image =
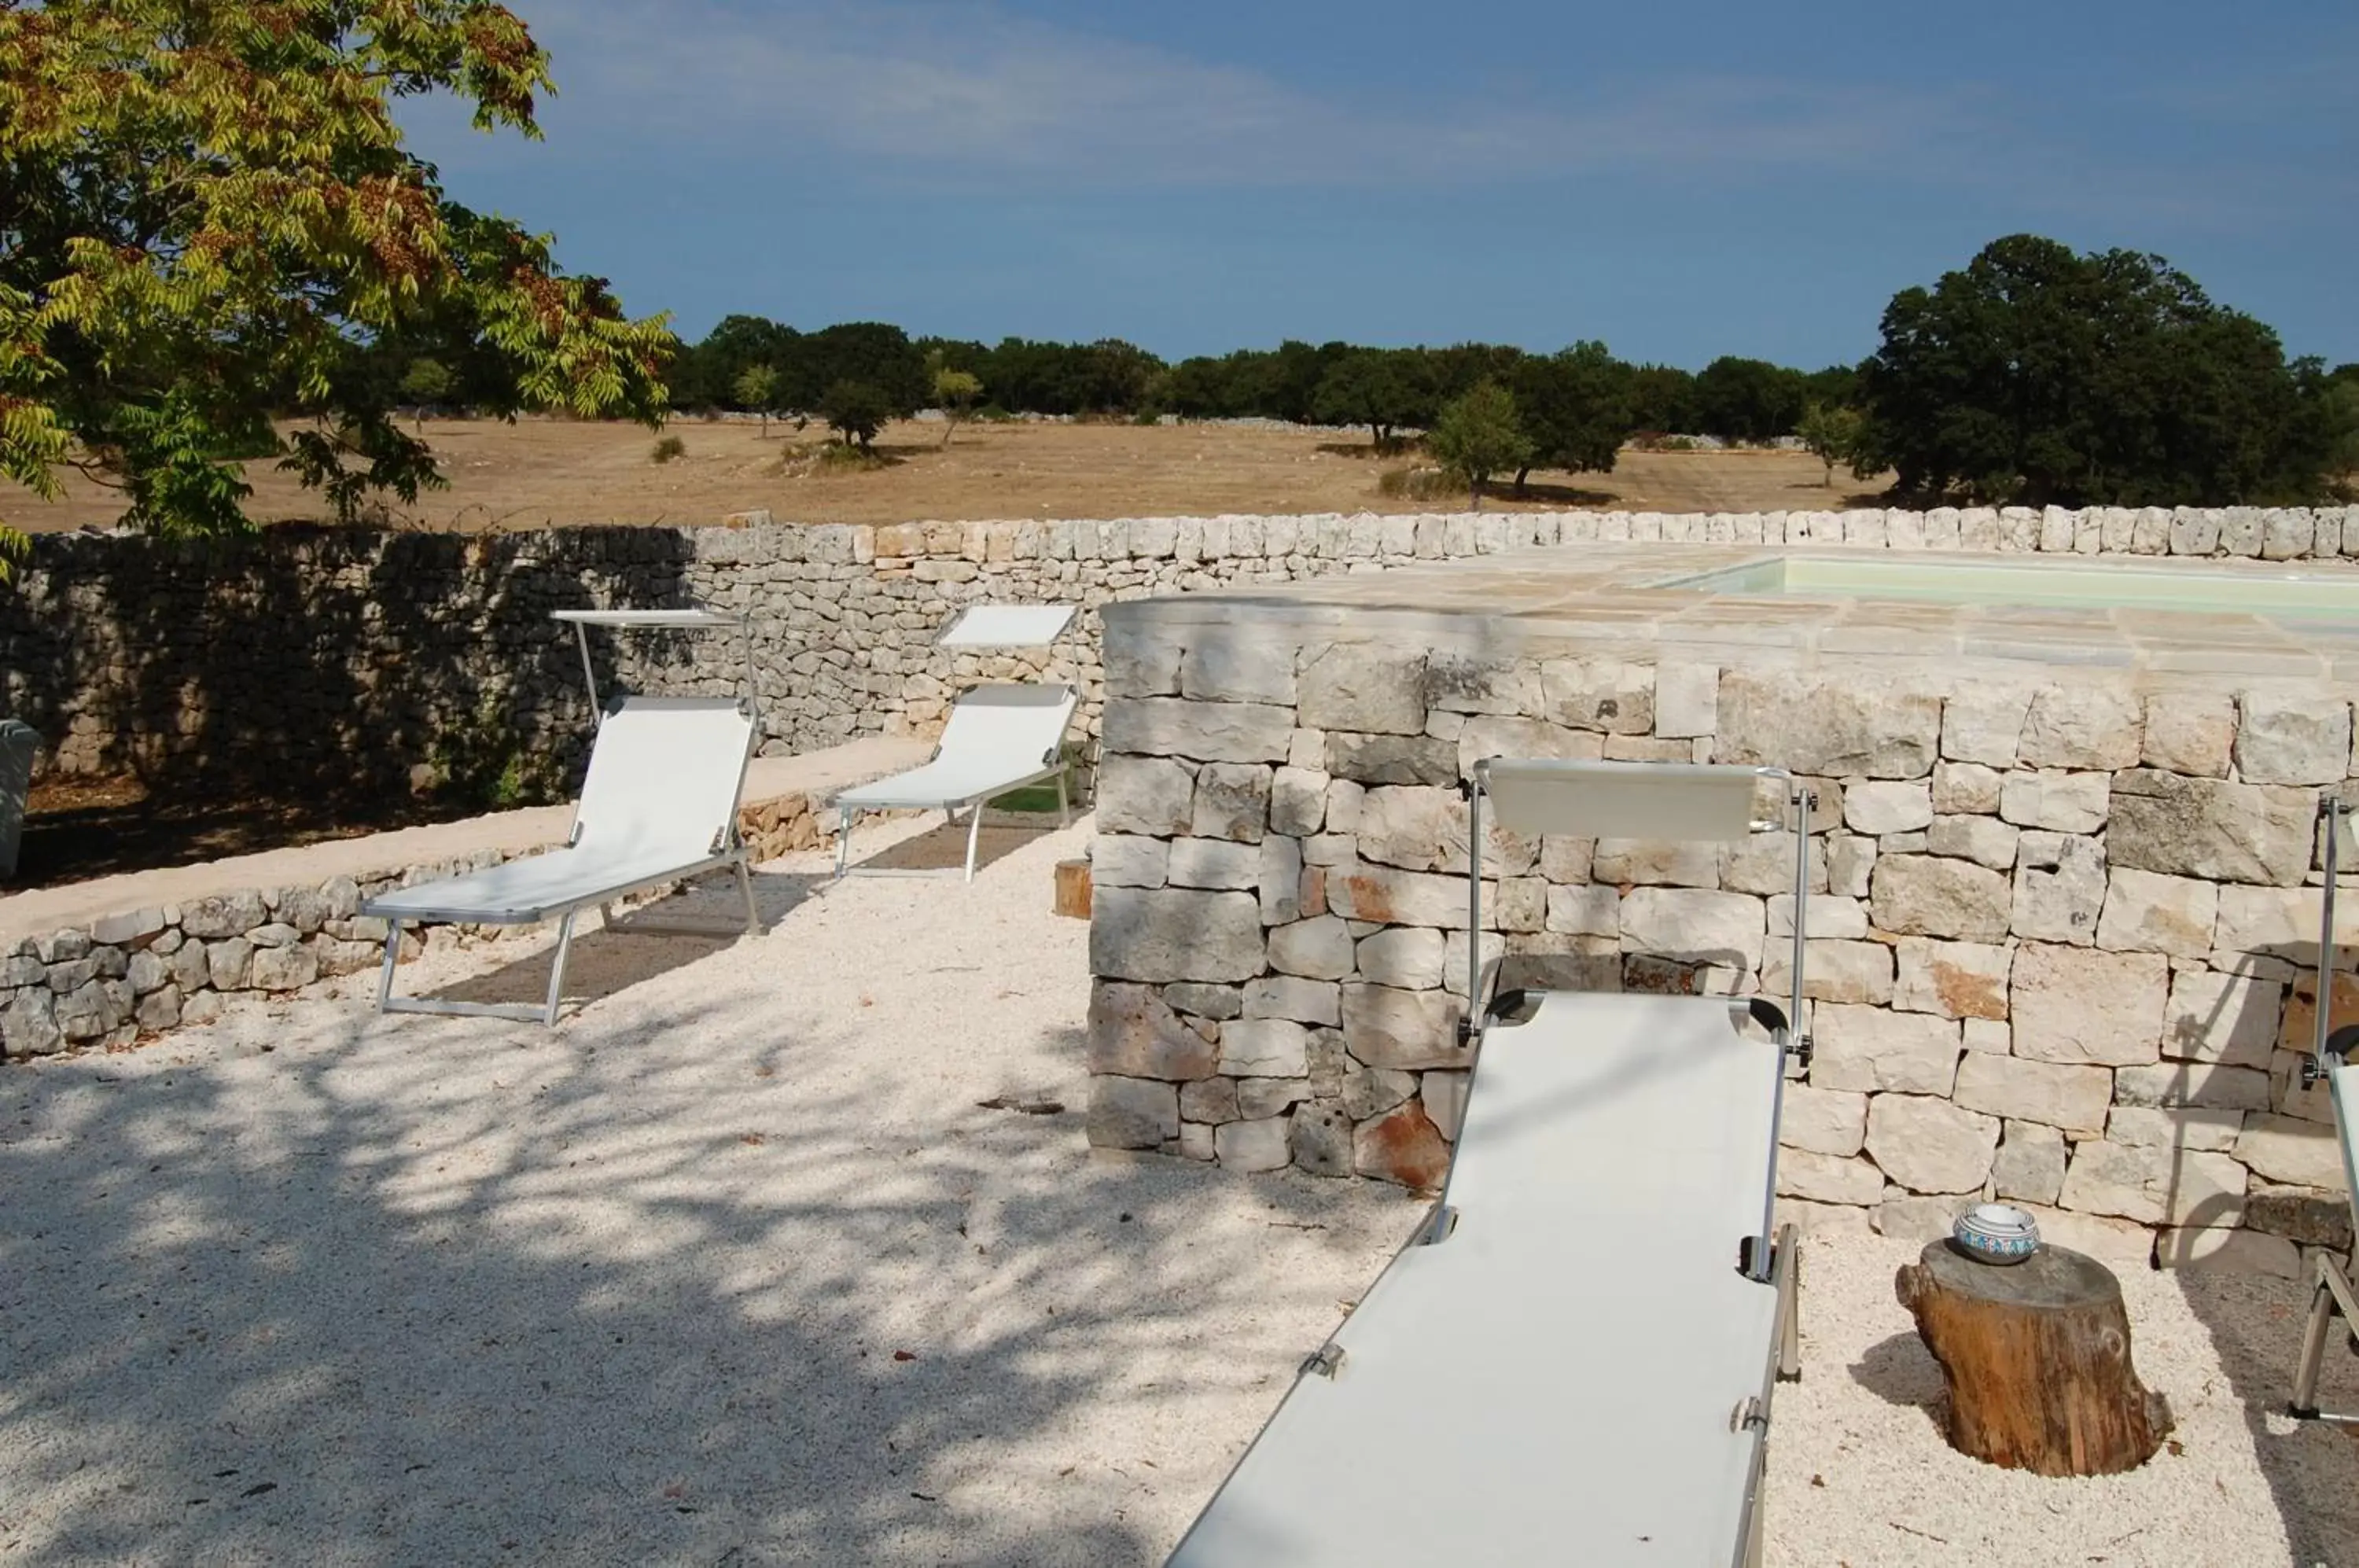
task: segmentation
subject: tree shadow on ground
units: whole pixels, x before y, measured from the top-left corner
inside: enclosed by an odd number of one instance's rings
[[[1486,498],[1509,503],[1531,501],[1555,506],[1583,507],[1612,506],[1619,498],[1611,492],[1583,488],[1572,484],[1535,481],[1527,481],[1519,488],[1511,482],[1486,484],[1484,492]]]
[[[853,839],[851,868],[855,872],[961,872],[965,865],[968,827],[963,823],[940,823],[914,835],[863,851],[859,838]],[[977,873],[1058,830],[1053,819],[1038,826],[995,823],[987,815],[977,840],[976,863]]]
[[[1126,1516],[1157,1475],[1112,1473],[1091,1422],[1154,1423],[1191,1395],[1178,1368],[1275,1399],[1301,1345],[1256,1329],[1222,1251],[1192,1245],[1204,1178],[1176,1162],[1103,1163],[1078,1157],[1077,1116],[1012,1115],[945,1099],[919,1146],[904,1148],[864,1093],[802,1091],[798,1079],[838,1071],[855,1042],[785,998],[741,996],[683,1011],[663,1038],[689,1042],[723,1030],[732,1049],[695,1055],[659,1049],[593,1015],[553,1032],[510,1031],[475,1020],[354,1019],[324,1043],[195,1064],[162,1047],[131,1060],[90,1055],[9,1072],[12,1133],[0,1146],[12,1214],[0,1240],[0,1431],[15,1475],[0,1532],[13,1563],[317,1561],[321,1562],[1147,1563],[1170,1542]],[[1340,1196],[1291,1180],[1257,1185],[1276,1245],[1314,1247]],[[1173,1360],[1212,1302],[1233,1321],[1217,1359]],[[755,1087],[782,1083],[797,1094],[755,1102]],[[995,1311],[1015,1291],[1040,1312]]]

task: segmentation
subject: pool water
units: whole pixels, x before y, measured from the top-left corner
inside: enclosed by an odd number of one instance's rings
[[[1745,595],[1856,598],[2006,606],[2115,608],[2302,617],[2359,617],[2359,574],[2346,578],[2307,572],[2089,564],[1981,562],[1958,560],[1836,559],[1821,556],[1777,555],[1702,572],[1657,580],[1650,586]]]

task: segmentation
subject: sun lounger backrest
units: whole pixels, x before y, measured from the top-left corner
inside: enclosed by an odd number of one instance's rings
[[[2355,1226],[2359,1226],[2359,1064],[2335,1064],[2327,1067],[2327,1077],[2346,1182],[2346,1194]]]
[[[753,736],[753,721],[735,700],[635,697],[624,700],[606,714],[599,727],[576,819],[577,844],[605,855],[651,857],[670,853],[682,866],[716,852],[716,834],[733,824]]]
[[[940,743],[940,757],[997,765],[1012,779],[1054,765],[1078,697],[1072,688],[1064,685],[1003,684],[980,687],[962,695],[954,704]]]
[[[1713,765],[1602,762],[1495,758],[1483,765],[1485,790],[1499,825],[1520,833],[1662,840],[1739,840],[1752,833],[1758,774],[1752,768]]]

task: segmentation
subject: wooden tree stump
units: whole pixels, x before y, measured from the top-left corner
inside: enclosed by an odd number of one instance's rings
[[[1949,1390],[1948,1441],[1954,1449],[1998,1465],[2054,1476],[2114,1474],[2136,1468],[2151,1456],[2172,1426],[2166,1400],[2143,1388],[2133,1367],[2129,1326],[2118,1281],[2106,1268],[2081,1253],[2048,1245],[2018,1265],[1983,1263],[1943,1239],[1927,1245],[1918,1264],[1898,1269],[1895,1293],[1915,1319],[1920,1336],[1943,1370]]]
[[[1087,920],[1092,909],[1092,881],[1090,862],[1085,859],[1059,861],[1055,867],[1055,888],[1053,912],[1060,916]]]

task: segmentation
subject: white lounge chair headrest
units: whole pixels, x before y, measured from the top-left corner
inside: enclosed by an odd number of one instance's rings
[[[971,605],[961,611],[937,637],[937,646],[949,648],[1045,648],[1053,645],[1075,615],[1075,606],[1063,604],[993,604]]]
[[[1754,832],[1756,783],[1764,777],[1783,778],[1781,770],[1697,764],[1578,761],[1552,759],[1491,758],[1476,765],[1476,781],[1489,798],[1500,826],[1519,833],[1658,840],[1741,840]]]

